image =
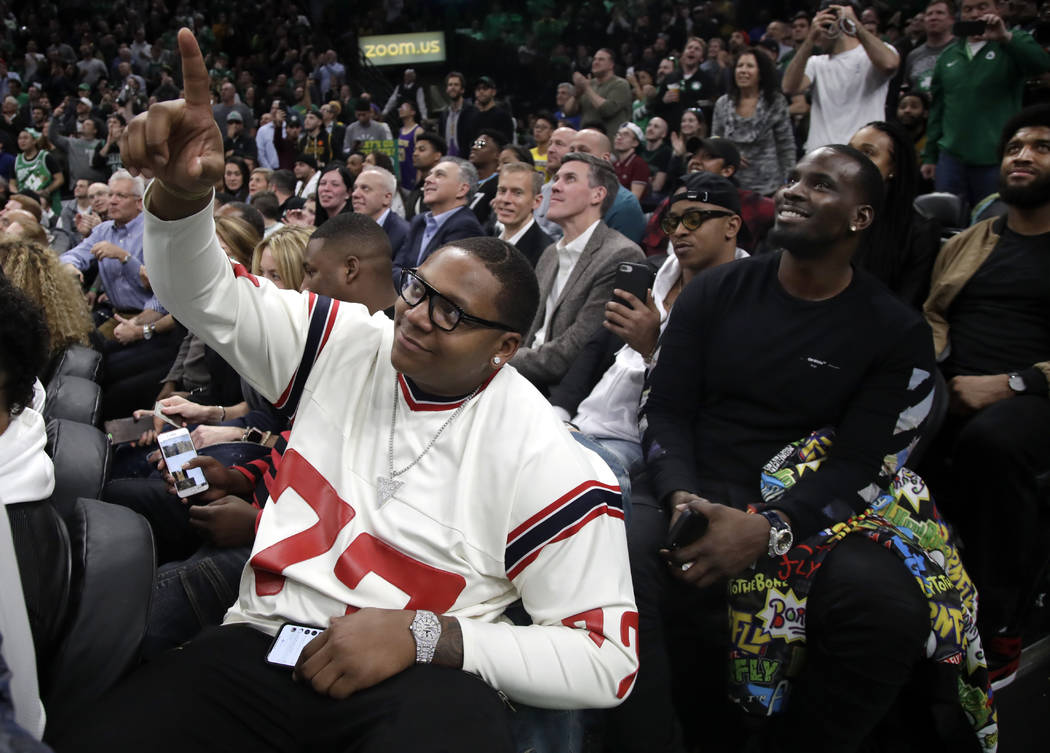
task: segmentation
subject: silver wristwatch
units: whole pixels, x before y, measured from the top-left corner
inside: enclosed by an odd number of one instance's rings
[[[764,510],[760,512],[770,523],[768,550],[768,557],[779,557],[787,553],[793,545],[793,534],[789,525],[773,510]]]
[[[1023,377],[1018,372],[1013,372],[1008,375],[1008,386],[1014,393],[1021,394],[1025,394],[1027,391],[1027,387]]]
[[[441,624],[437,616],[432,612],[425,610],[417,610],[414,618],[409,628],[416,643],[416,664],[427,664],[432,662],[441,633]]]

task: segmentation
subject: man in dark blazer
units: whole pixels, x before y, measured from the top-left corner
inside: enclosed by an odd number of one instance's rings
[[[414,217],[409,227],[408,235],[400,251],[394,255],[393,278],[395,286],[399,285],[402,268],[415,269],[434,251],[452,241],[485,235],[483,229],[468,205],[477,187],[477,172],[469,162],[460,158],[446,157],[431,170],[424,183],[424,202],[430,207],[429,211]]]
[[[384,229],[389,239],[393,257],[401,250],[407,237],[409,229],[409,224],[390,209],[394,193],[397,189],[395,176],[384,168],[376,166],[366,166],[355,181],[351,199],[353,210],[358,213],[366,215],[375,221]]]
[[[606,226],[601,218],[615,199],[619,183],[610,163],[592,155],[580,153],[565,156],[554,180],[547,217],[561,226],[564,232],[563,239],[545,249],[536,267],[541,294],[541,304],[525,341],[528,346],[520,348],[510,362],[545,394],[562,379],[581,349],[604,319],[605,305],[611,298],[617,267],[620,262],[644,262],[644,256],[640,248],[626,237]]]
[[[496,193],[491,206],[503,229],[498,237],[513,245],[526,256],[534,268],[544,250],[555,241],[544,232],[534,218],[533,213],[542,201],[541,189],[544,177],[530,165],[523,163],[510,163],[500,168]]]
[[[468,157],[475,133],[477,109],[463,98],[466,88],[466,80],[462,73],[454,71],[447,74],[445,79],[446,91],[450,104],[439,115],[439,134],[446,139],[448,156]]]

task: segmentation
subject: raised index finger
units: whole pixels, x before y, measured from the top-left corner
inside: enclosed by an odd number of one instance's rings
[[[191,31],[184,26],[178,33],[178,43],[182,61],[185,101],[190,105],[204,105],[210,107],[209,76],[199,47]]]

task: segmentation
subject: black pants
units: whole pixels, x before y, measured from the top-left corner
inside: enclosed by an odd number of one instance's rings
[[[980,600],[978,622],[982,635],[989,635],[1005,627],[1017,629],[1027,606],[1023,601],[1029,594],[1046,554],[1038,551],[1039,530],[1039,503],[1036,475],[1050,470],[1050,401],[1045,396],[1025,395],[999,401],[971,416],[949,416],[920,470],[930,485],[941,512],[955,526],[963,545],[962,559],[977,588]]]
[[[164,377],[170,369],[178,353],[185,330],[178,326],[168,332],[155,334],[149,341],[143,340],[124,346],[115,341],[106,341],[103,350],[104,359],[103,388],[103,419],[108,420],[130,416],[133,410],[152,407]]]
[[[114,753],[145,751],[160,753],[336,752],[386,753],[413,750],[512,753],[507,708],[493,689],[479,679],[461,670],[419,665],[340,701],[316,693],[309,684],[292,681],[291,670],[267,665],[264,660],[271,638],[247,626],[227,626],[209,629],[196,640],[145,665],[91,709],[87,708],[51,743],[57,753],[87,752]]]
[[[898,556],[861,537],[849,536],[828,555],[812,587],[808,602],[806,665],[794,684],[786,712],[767,721],[744,718],[727,699],[727,684],[729,635],[724,585],[700,590],[671,579],[656,552],[667,533],[667,514],[651,502],[634,495],[632,525],[628,533],[636,598],[639,609],[640,669],[633,693],[623,705],[609,714],[608,741],[612,750],[654,753],[684,750],[683,744],[711,753],[740,750],[849,752],[874,736],[914,674],[930,629],[927,602]],[[725,490],[728,499],[737,501],[731,490]],[[710,499],[724,498],[709,491]]]

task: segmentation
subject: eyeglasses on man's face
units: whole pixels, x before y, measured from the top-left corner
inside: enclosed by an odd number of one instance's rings
[[[662,218],[660,225],[662,230],[669,235],[675,231],[680,223],[690,232],[697,230],[707,221],[714,218],[732,216],[733,212],[718,210],[690,209],[679,215],[669,212]]]
[[[425,299],[429,299],[429,317],[432,324],[443,331],[452,332],[463,321],[481,327],[511,331],[517,331],[514,327],[471,315],[443,295],[421,277],[415,269],[402,269],[399,290],[400,297],[411,307],[415,307]]]

